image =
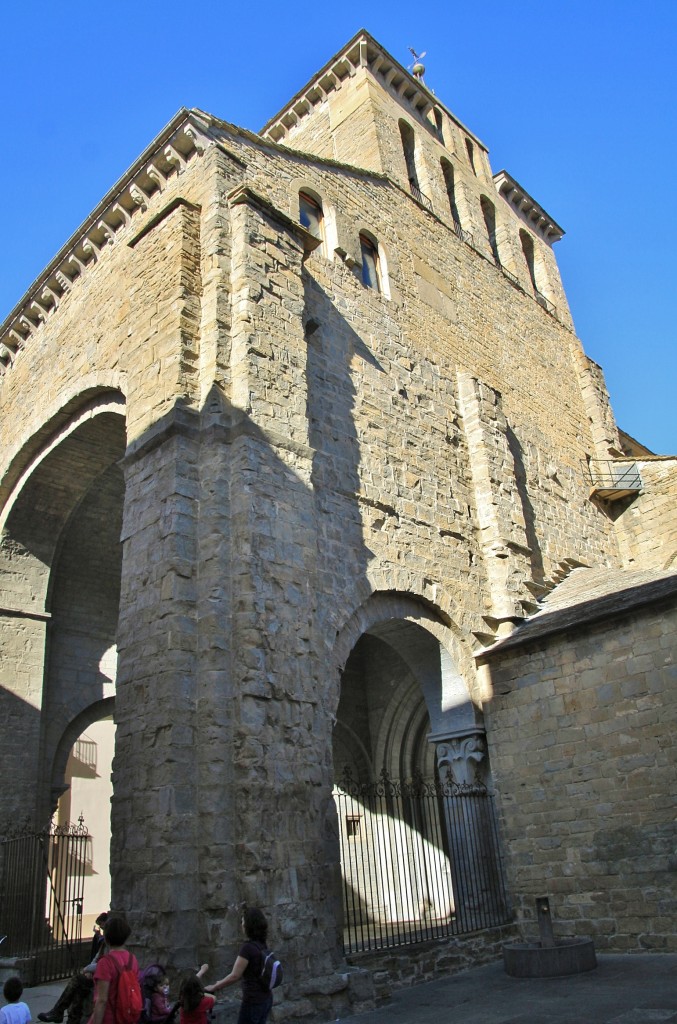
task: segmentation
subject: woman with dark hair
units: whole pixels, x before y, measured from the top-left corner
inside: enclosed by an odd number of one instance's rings
[[[94,973],[95,995],[94,1009],[89,1024],[115,1024],[115,1014],[118,982],[122,972],[128,970],[138,973],[138,963],[135,956],[125,948],[125,944],[132,930],[124,916],[117,914],[110,914],[102,929],[108,952],[99,959]]]
[[[242,928],[247,940],[241,947],[230,974],[212,985],[206,986],[204,991],[214,993],[241,980],[242,984],[242,1001],[237,1024],[264,1024],[272,1006],[273,1000],[272,991],[261,982],[261,973],[265,957],[268,926],[265,916],[259,908],[249,908],[242,915]]]

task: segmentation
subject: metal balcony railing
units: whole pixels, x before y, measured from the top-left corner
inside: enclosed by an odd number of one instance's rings
[[[90,770],[95,770],[97,763],[97,743],[93,741],[83,734],[75,743],[73,749],[74,758],[82,765]]]
[[[590,460],[586,467],[593,491],[596,496],[612,501],[638,493],[642,487],[641,477],[636,461],[628,459],[611,459],[609,460]]]
[[[459,239],[469,245],[474,247],[474,242],[472,234],[464,229],[461,225],[460,222],[454,219],[453,222],[453,230]]]
[[[516,276],[501,263],[500,268],[504,276],[508,279],[513,286],[517,288],[521,288],[520,282]]]
[[[431,200],[423,193],[414,181],[410,181],[410,188],[412,196],[422,205],[431,212],[433,212],[433,208]]]
[[[555,308],[553,304],[539,291],[535,289],[534,294],[537,302],[548,312],[553,315],[555,314]]]

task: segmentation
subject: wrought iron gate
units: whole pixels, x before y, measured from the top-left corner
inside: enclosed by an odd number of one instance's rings
[[[6,936],[2,946],[3,956],[21,958],[31,962],[25,973],[33,985],[68,976],[79,966],[85,872],[88,861],[89,843],[88,831],[81,818],[77,825],[68,824],[53,826],[42,832],[21,831],[0,841],[0,935]]]
[[[409,781],[391,780],[385,769],[376,782],[358,783],[347,769],[333,794],[338,813],[343,887],[344,952],[391,947],[493,927],[506,922],[509,917],[492,795],[482,783],[458,784],[451,779],[428,781],[419,776]]]

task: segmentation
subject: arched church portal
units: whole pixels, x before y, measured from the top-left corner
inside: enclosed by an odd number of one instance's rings
[[[343,670],[333,741],[334,799],[338,820],[343,898],[343,944],[346,951],[402,945],[494,926],[508,919],[487,751],[481,715],[453,658],[438,638],[445,630],[419,613],[415,617],[389,618],[369,624],[354,645]]]

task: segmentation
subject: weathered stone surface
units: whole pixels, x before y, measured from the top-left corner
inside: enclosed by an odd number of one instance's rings
[[[372,1004],[389,989],[498,953],[496,932],[446,941],[423,953],[401,950],[346,976],[339,871],[340,823],[331,797],[339,766],[434,776],[438,763],[495,783],[502,802],[509,878],[522,919],[525,893],[552,881],[557,909],[575,930],[593,921],[622,948],[670,943],[673,896],[656,883],[670,865],[672,636],[654,615],[628,620],[579,647],[571,640],[476,671],[473,653],[535,611],[535,601],[579,565],[667,567],[674,557],[674,460],[640,459],[644,491],[623,513],[591,500],[586,461],[623,451],[599,369],[588,361],[573,330],[552,247],[557,227],[528,196],[516,205],[493,179],[484,145],[416,83],[364,34],[259,137],[198,111],[181,112],[121,183],[113,205],[83,227],[37,283],[58,295],[58,303],[18,308],[3,332],[0,479],[0,637],[3,764],[15,782],[0,793],[0,818],[46,819],[62,786],[68,750],[87,723],[114,711],[117,727],[112,814],[112,902],[130,913],[138,946],[179,970],[207,958],[218,972],[232,963],[243,903],[263,905],[293,976],[315,982],[279,1004],[283,1016],[334,1016]],[[309,191],[323,210],[322,240],[299,222],[299,190]],[[362,284],[365,237],[377,248],[380,288]],[[413,167],[400,120],[414,133]]]

